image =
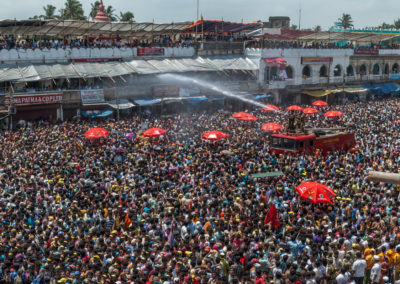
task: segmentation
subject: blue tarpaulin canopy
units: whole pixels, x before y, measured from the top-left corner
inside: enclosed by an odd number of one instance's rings
[[[203,101],[207,101],[209,99],[205,96],[201,96],[203,97],[190,97],[186,99],[187,102],[191,104],[195,104],[199,103]]]
[[[384,83],[386,84],[382,84],[380,88],[381,90],[384,94],[388,94],[392,92],[398,92],[400,90],[399,86],[393,83]]]
[[[90,110],[86,111],[81,111],[81,115],[86,118],[106,117],[111,115],[114,112],[111,110]]]
[[[222,101],[226,99],[226,97],[216,97],[212,98],[209,98],[210,101]]]
[[[142,106],[152,105],[156,104],[161,103],[161,100],[150,97],[145,97],[141,98],[138,98],[132,99],[135,104]]]
[[[385,83],[385,84],[367,85],[363,85],[364,88],[368,89],[374,93],[382,92],[384,94],[388,94],[392,92],[396,92],[400,91],[399,85],[392,83]]]
[[[258,100],[271,97],[273,95],[267,94],[269,95],[265,94],[256,94],[258,95],[254,95],[254,99],[257,100]]]

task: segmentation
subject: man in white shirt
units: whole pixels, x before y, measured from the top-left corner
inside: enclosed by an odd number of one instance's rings
[[[361,252],[358,252],[356,253],[357,259],[353,264],[352,268],[354,272],[354,280],[356,284],[363,284],[364,276],[367,265],[366,261],[362,258]]]
[[[335,279],[337,284],[347,284],[348,276],[348,274],[346,272],[346,268],[343,267],[341,270],[341,272]]]
[[[371,270],[371,282],[374,283],[379,283],[381,274],[381,265],[379,261],[379,257],[378,255],[374,255],[375,264],[373,266]]]

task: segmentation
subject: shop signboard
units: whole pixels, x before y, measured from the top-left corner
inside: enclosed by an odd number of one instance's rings
[[[12,98],[8,96],[6,97],[4,102],[7,106],[11,105],[16,106],[40,105],[45,104],[50,104],[61,103],[63,98],[63,97],[62,93],[52,93],[48,94],[39,94],[31,95],[33,94],[25,95],[14,95]]]
[[[88,104],[103,103],[104,101],[104,96],[103,89],[94,89],[92,90],[81,90],[81,98],[82,104]]]

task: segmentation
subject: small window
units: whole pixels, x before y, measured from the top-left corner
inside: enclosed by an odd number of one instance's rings
[[[302,142],[304,141],[300,142],[300,147],[299,145],[300,148],[304,148],[304,142]]]
[[[312,139],[309,143],[311,148],[312,147],[314,146],[314,141]]]

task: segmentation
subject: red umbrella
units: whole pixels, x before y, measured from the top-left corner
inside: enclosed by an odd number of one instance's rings
[[[328,106],[328,103],[325,102],[321,100],[318,100],[312,103],[313,106],[321,107],[325,107]]]
[[[274,111],[274,110],[278,111],[279,109],[277,106],[270,104],[267,105],[262,108],[264,111]]]
[[[343,113],[339,111],[329,111],[325,113],[324,116],[330,118],[343,116]]]
[[[250,114],[243,112],[238,112],[240,113],[236,113],[232,115],[232,117],[240,120],[247,121],[256,121],[257,119],[256,117]]]
[[[264,131],[272,132],[276,132],[281,130],[282,128],[283,130],[283,126],[279,124],[275,123],[267,123],[263,125],[261,129]]]
[[[165,134],[168,131],[160,128],[150,128],[143,132],[143,136],[148,137],[158,137]]]
[[[315,182],[310,182],[306,181],[306,182],[303,181],[300,185],[296,187],[296,191],[299,193],[300,197],[306,200],[308,200],[315,204],[322,203],[332,203],[331,198],[335,197],[336,195],[331,188],[328,187],[322,184]]]
[[[302,108],[300,106],[294,105],[292,105],[287,108],[285,109],[288,111],[302,111]]]
[[[214,141],[227,138],[229,136],[225,133],[220,131],[207,131],[209,132],[205,132],[202,136],[202,139],[213,141]]]
[[[102,128],[90,128],[85,134],[84,132],[84,136],[88,139],[91,139],[104,137],[108,136],[108,131],[106,129]]]
[[[319,113],[319,111],[317,109],[313,108],[304,108],[303,111],[304,114],[312,114]]]

